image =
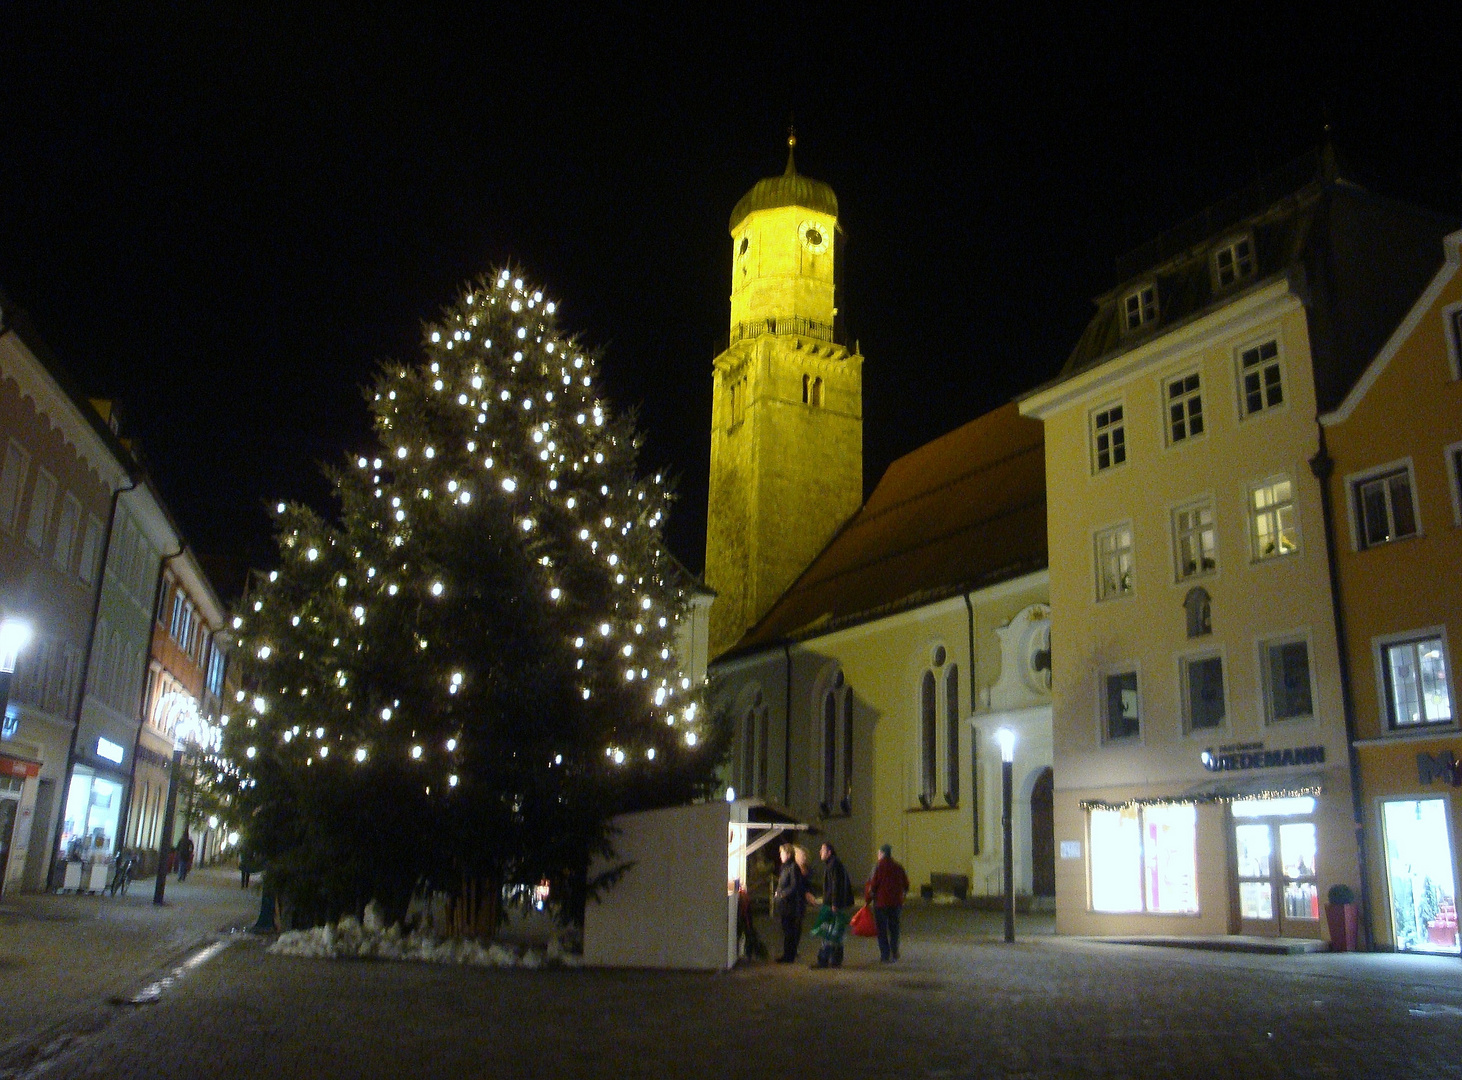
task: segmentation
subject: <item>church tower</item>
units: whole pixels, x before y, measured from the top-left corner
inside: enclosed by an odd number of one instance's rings
[[[715,360],[705,581],[718,594],[710,613],[710,656],[726,651],[766,612],[862,503],[861,355],[846,348],[838,306],[842,241],[836,196],[827,184],[797,174],[793,158],[796,137],[791,135],[785,173],[759,181],[734,207],[730,220],[732,244],[729,345]]]

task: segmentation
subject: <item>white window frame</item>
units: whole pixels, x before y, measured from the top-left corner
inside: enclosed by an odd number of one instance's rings
[[[1449,489],[1454,515],[1454,525],[1462,526],[1462,467],[1459,467],[1459,457],[1462,457],[1462,440],[1451,444],[1444,448],[1444,459],[1449,482]]]
[[[1094,585],[1096,602],[1101,603],[1132,596],[1135,592],[1135,531],[1131,519],[1096,531],[1092,534],[1091,547],[1094,560]],[[1128,542],[1126,549],[1129,566],[1128,572],[1129,584],[1123,589],[1119,575],[1117,589],[1109,594],[1104,591],[1104,572],[1102,542],[1104,537],[1114,536],[1125,528]],[[1114,553],[1119,554],[1122,549],[1114,549]]]
[[[100,556],[103,539],[103,527],[100,521],[95,515],[87,514],[77,571],[77,577],[85,585],[90,586],[94,584],[96,579],[97,562]]]
[[[1455,730],[1458,726],[1458,705],[1455,680],[1451,665],[1450,648],[1445,625],[1436,625],[1403,632],[1377,636],[1372,639],[1373,666],[1382,732],[1387,736],[1403,736],[1420,732]],[[1387,690],[1386,654],[1392,646],[1424,640],[1438,637],[1441,642],[1444,668],[1447,674],[1448,691],[1452,714],[1449,720],[1401,725],[1397,724],[1392,713],[1392,705]]]
[[[1319,712],[1318,689],[1316,674],[1313,638],[1308,628],[1262,638],[1257,643],[1258,670],[1264,727],[1285,726],[1313,721]],[[1305,643],[1311,709],[1309,714],[1279,718],[1275,716],[1268,651],[1272,648],[1300,642]]]
[[[1184,735],[1199,738],[1211,738],[1216,733],[1226,733],[1232,728],[1231,711],[1232,696],[1230,681],[1230,671],[1225,650],[1220,646],[1178,654],[1177,661],[1182,730]],[[1221,723],[1213,727],[1194,728],[1192,721],[1193,716],[1188,669],[1193,664],[1214,659],[1219,660],[1223,687],[1223,702],[1224,714]]]
[[[1350,474],[1345,477],[1344,490],[1347,500],[1351,547],[1353,551],[1361,551],[1390,546],[1399,541],[1424,535],[1414,466],[1411,458],[1407,457]],[[1364,541],[1363,525],[1357,504],[1359,489],[1362,485],[1405,471],[1411,495],[1414,531],[1403,536],[1395,536],[1369,544]],[[1389,489],[1386,496],[1388,520],[1393,517]]]
[[[1085,819],[1087,862],[1087,911],[1094,914],[1137,915],[1155,915],[1161,917],[1189,917],[1201,914],[1202,901],[1197,872],[1201,864],[1198,849],[1200,825],[1196,803],[1176,803],[1171,804],[1139,804],[1130,808],[1136,812],[1138,827],[1138,880],[1137,885],[1138,907],[1124,909],[1097,908],[1096,903],[1096,887],[1093,880],[1096,870],[1095,861],[1097,853],[1092,840],[1094,815],[1099,812],[1121,812],[1120,808],[1108,806],[1093,806],[1086,810]],[[1191,807],[1193,815],[1194,908],[1190,911],[1167,909],[1153,909],[1148,906],[1148,892],[1146,881],[1150,866],[1148,845],[1146,840],[1147,826],[1146,814],[1151,810],[1184,805]]]
[[[1462,379],[1462,301],[1445,306],[1442,313],[1447,352],[1452,380]]]
[[[59,485],[55,477],[40,465],[36,467],[36,479],[31,488],[31,494],[25,528],[25,542],[38,552],[44,552],[50,529]],[[46,494],[44,507],[37,507],[37,500],[40,496],[42,477],[51,486]],[[39,509],[40,515],[38,530],[36,518]]]
[[[1206,389],[1201,368],[1192,368],[1162,377],[1161,382],[1161,400],[1165,446],[1172,447],[1186,445],[1206,436],[1208,429],[1208,414],[1204,408]],[[1177,400],[1182,403],[1184,434],[1182,438],[1174,438],[1171,412],[1174,399],[1170,396],[1172,383],[1185,382],[1190,378],[1198,378],[1198,386],[1193,390],[1184,392]],[[1197,398],[1199,405],[1199,416],[1203,429],[1196,434],[1191,431],[1191,415],[1187,407],[1188,401]]]
[[[83,508],[79,500],[70,492],[66,492],[61,501],[61,511],[58,517],[52,560],[56,569],[64,573],[70,572],[77,546],[79,527],[82,523]]]
[[[1278,473],[1247,485],[1245,499],[1245,515],[1252,564],[1270,562],[1299,554],[1303,546],[1298,504],[1297,483],[1288,473]],[[1277,550],[1270,554],[1261,553],[1257,525],[1260,515],[1271,513],[1273,507],[1280,504],[1270,504],[1271,509],[1261,510],[1255,507],[1254,496],[1255,492],[1280,482],[1289,482],[1291,491],[1289,505],[1292,511],[1292,517],[1295,545],[1292,551]]]
[[[1129,458],[1126,430],[1128,416],[1123,398],[1118,398],[1090,410],[1088,415],[1089,447],[1091,462],[1091,471],[1093,476],[1109,472],[1126,464]],[[1109,460],[1107,465],[1100,465],[1099,437],[1105,433],[1108,439],[1107,452]],[[1099,429],[1097,416],[1104,414],[1108,416],[1113,409],[1121,410],[1121,417],[1114,422],[1109,419],[1108,423]],[[1121,433],[1121,461],[1115,461],[1117,451],[1115,433]]]
[[[1148,281],[1127,293],[1122,299],[1120,313],[1123,334],[1134,333],[1151,324],[1157,322],[1159,315],[1158,295],[1155,282]],[[1137,319],[1135,323],[1131,320],[1134,313]],[[1136,301],[1135,308],[1132,301]]]
[[[1136,660],[1105,665],[1100,668],[1097,689],[1096,714],[1099,731],[1099,746],[1122,746],[1141,745],[1145,740],[1147,726],[1142,673]],[[1137,684],[1137,732],[1131,735],[1111,736],[1108,709],[1107,684],[1109,677],[1133,674]]]
[[[1216,501],[1211,495],[1204,495],[1170,507],[1169,518],[1172,540],[1173,564],[1175,575],[1174,584],[1183,585],[1201,579],[1216,576],[1219,570],[1217,537],[1218,535]],[[1210,511],[1212,518],[1211,530],[1213,538],[1212,556],[1214,565],[1211,569],[1204,569],[1200,563],[1195,572],[1184,574],[1181,541],[1184,534],[1180,529],[1178,518],[1180,514],[1206,508]]]
[[[1246,341],[1235,348],[1233,358],[1238,415],[1241,422],[1257,417],[1278,413],[1288,408],[1290,400],[1290,391],[1287,374],[1287,358],[1282,336],[1275,331]],[[1259,369],[1261,373],[1260,393],[1266,400],[1259,409],[1251,412],[1247,407],[1247,395],[1244,383],[1244,353],[1257,349],[1261,350],[1268,344],[1275,345],[1275,356],[1270,360],[1261,362]],[[1278,367],[1281,401],[1273,405],[1267,404],[1262,371],[1271,363]]]
[[[0,527],[9,533],[15,534],[22,525],[21,511],[25,503],[26,481],[30,471],[31,453],[15,439],[10,439],[7,444],[4,460],[0,465],[0,479],[7,473],[14,475],[14,490],[9,495],[9,505],[0,505]]]
[[[1251,233],[1243,233],[1226,239],[1214,249],[1211,266],[1215,292],[1226,292],[1255,277],[1257,272],[1257,255],[1254,239]],[[1222,280],[1223,269],[1220,264],[1220,258],[1226,252],[1234,253],[1232,265],[1233,280],[1226,282]],[[1248,244],[1248,253],[1246,258],[1239,258],[1236,250],[1239,244]]]

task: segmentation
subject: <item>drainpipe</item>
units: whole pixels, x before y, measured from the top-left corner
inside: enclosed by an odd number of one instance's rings
[[[1353,703],[1352,686],[1333,515],[1333,502],[1329,483],[1335,464],[1328,452],[1325,428],[1318,420],[1319,448],[1309,462],[1311,470],[1320,483],[1322,509],[1334,627],[1337,642],[1343,716],[1346,736],[1352,795],[1352,811],[1360,879],[1361,907],[1365,917],[1360,920],[1363,948],[1369,950],[1372,945],[1370,887],[1364,829],[1365,814]]]
[[[786,680],[784,714],[784,806],[791,808],[790,791],[791,710],[792,696],[792,673],[791,642],[784,645],[786,668]]]
[[[73,726],[69,746],[59,809],[53,833],[51,864],[47,871],[48,880],[54,873],[65,817],[65,811],[74,770],[79,729],[91,671],[91,664],[110,548],[120,496],[135,489],[138,485],[137,478],[128,473],[128,486],[114,489],[111,497],[109,513],[98,567],[97,582],[93,598],[93,608],[80,676],[80,684],[73,716]],[[125,821],[121,826],[125,830]]]
[[[977,730],[971,725],[971,791],[973,854],[978,856],[980,852],[979,805],[978,774],[978,743]],[[968,629],[968,663],[970,715],[973,719],[976,705],[975,655],[974,650],[974,615],[971,594],[965,593],[963,598],[967,609]]]

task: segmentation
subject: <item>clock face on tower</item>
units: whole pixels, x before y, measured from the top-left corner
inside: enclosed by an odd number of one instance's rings
[[[828,242],[828,235],[824,227],[814,221],[804,221],[799,227],[799,235],[802,242],[812,253],[819,254],[827,250]]]

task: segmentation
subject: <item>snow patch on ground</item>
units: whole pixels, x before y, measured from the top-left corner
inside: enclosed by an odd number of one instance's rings
[[[323,959],[358,958],[455,964],[536,970],[545,967],[578,967],[582,957],[566,952],[557,939],[550,939],[545,950],[521,949],[498,943],[486,945],[473,939],[441,938],[414,930],[404,936],[398,923],[381,929],[379,916],[368,909],[365,924],[351,916],[345,916],[336,924],[285,932],[267,949],[271,954],[300,956]]]

